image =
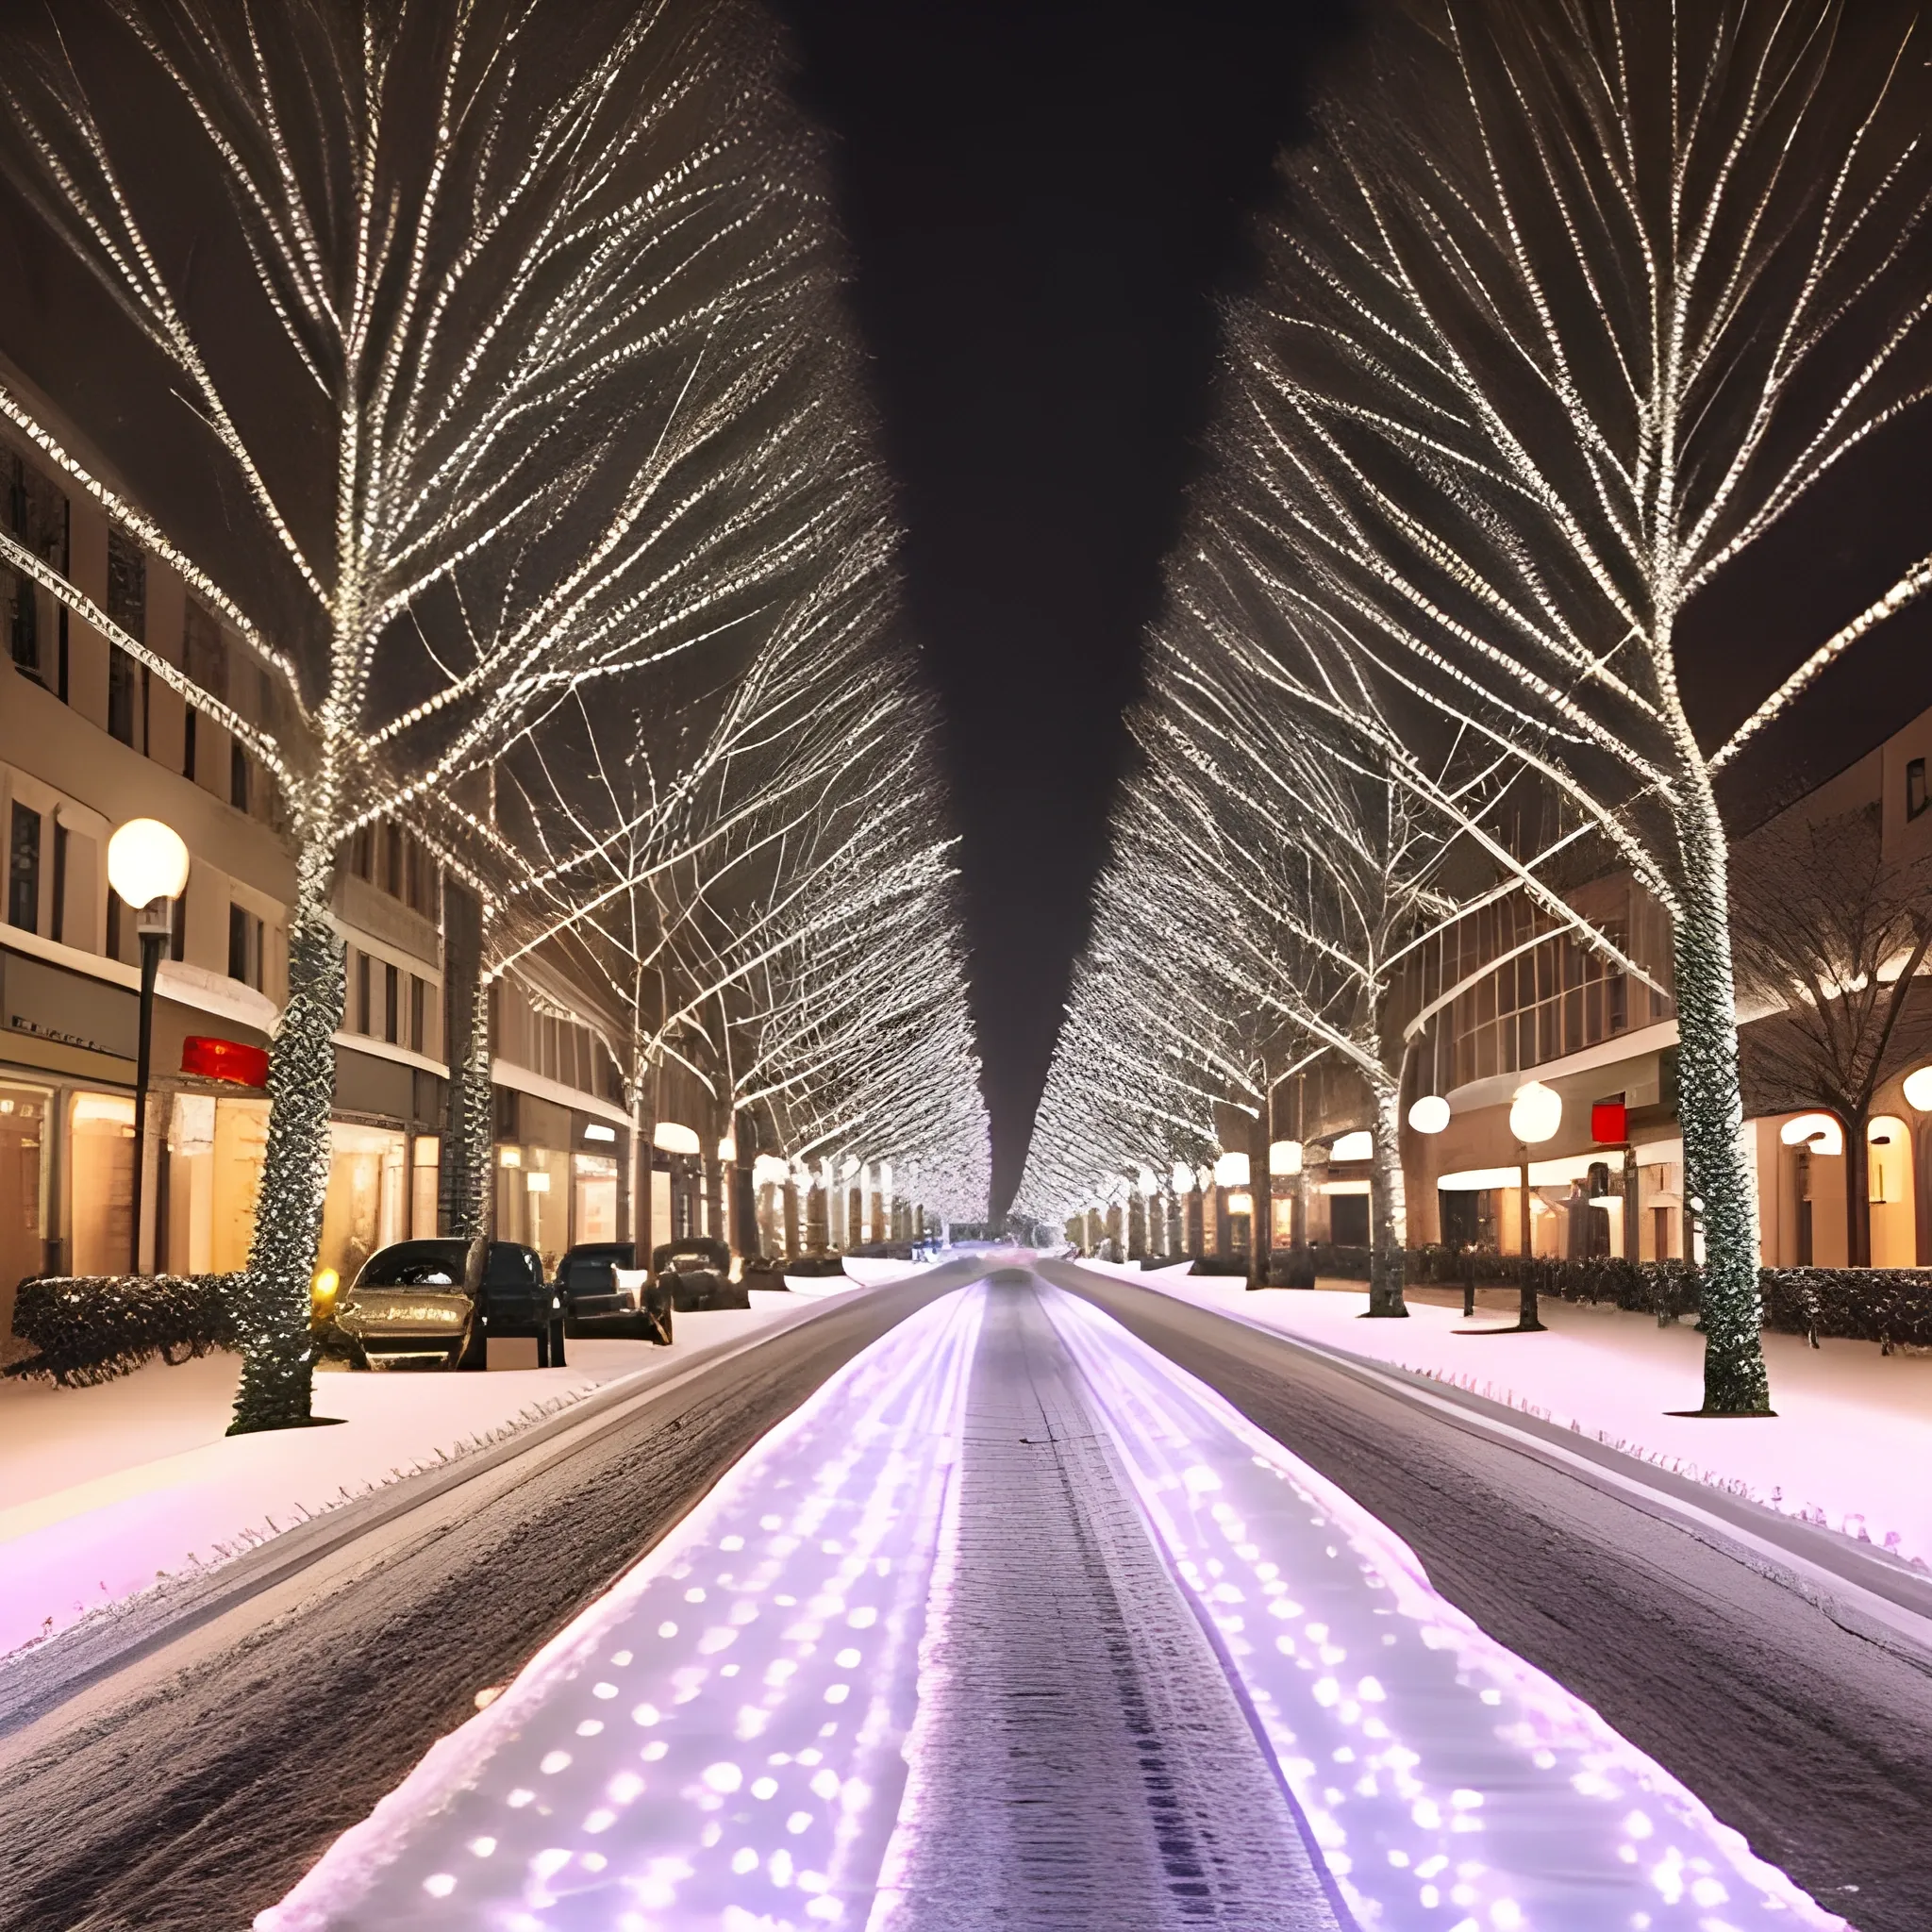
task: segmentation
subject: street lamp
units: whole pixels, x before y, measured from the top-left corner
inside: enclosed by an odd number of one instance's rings
[[[130,1240],[130,1274],[140,1274],[147,1102],[150,1074],[154,991],[162,950],[172,935],[175,904],[186,884],[191,858],[179,835],[159,821],[139,817],[121,825],[109,838],[107,859],[109,886],[134,911],[141,950],[141,967]]]

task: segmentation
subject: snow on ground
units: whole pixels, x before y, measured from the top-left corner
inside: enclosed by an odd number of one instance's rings
[[[1932,1463],[1932,1356],[1882,1355],[1876,1344],[1827,1339],[1814,1351],[1801,1337],[1764,1335],[1775,1418],[1723,1421],[1677,1415],[1702,1401],[1703,1338],[1686,1324],[1660,1328],[1649,1315],[1544,1298],[1540,1307],[1547,1334],[1470,1334],[1466,1329],[1507,1326],[1516,1312],[1514,1291],[1479,1290],[1477,1316],[1464,1322],[1458,1291],[1410,1291],[1408,1321],[1363,1321],[1367,1292],[1342,1283],[1309,1291],[1250,1291],[1241,1280],[1104,1266],[1099,1270],[1369,1360],[1402,1366],[1587,1434],[1657,1465],[1932,1566],[1932,1496],[1923,1474]]]
[[[940,1298],[858,1356],[755,1447],[668,1536],[536,1656],[500,1698],[432,1747],[409,1776],[255,1924],[259,1932],[496,1925],[532,1932],[810,1932],[814,1926],[990,1924],[980,1873],[897,1915],[892,1888],[918,1866],[921,1838],[966,1824],[998,1846],[1024,1750],[985,1752],[981,1783],[954,1783],[943,1816],[901,1798],[932,1784],[948,1726],[916,1722],[952,1667],[944,1636],[954,1581],[987,1552],[946,1503],[948,1466],[1007,1452],[968,1420],[969,1365],[993,1287]],[[1741,1932],[1741,1924],[1845,1932],[1844,1920],[1821,1908],[1578,1699],[1492,1641],[1435,1591],[1406,1544],[1206,1388],[1090,1306],[1051,1288],[1041,1291],[1083,1417],[1107,1440],[1081,1480],[1011,1486],[1012,1508],[1044,1529],[1061,1521],[1046,1500],[1073,1492],[1095,1554],[1108,1537],[1151,1539],[1199,1614],[1169,1645],[1201,1641],[1250,1707],[1250,1722],[1215,1747],[1266,1753],[1355,1924],[1382,1932]],[[1086,1646],[1043,1652],[1033,1689],[1067,1712],[1071,1674],[1102,1669],[1137,1719],[1141,1776],[1053,1794],[1063,1829],[1076,1834],[1093,1807],[1144,1804],[1172,1883],[1161,1898],[1123,1860],[1103,1897],[1086,1893],[1024,1923],[1163,1928],[1203,1921],[1209,1893],[1162,1757],[1139,1660],[1090,1637]],[[968,1620],[1037,1617],[1024,1593],[993,1591],[963,1607]],[[1122,1570],[1089,1556],[1075,1579],[1119,1614]],[[1251,1868],[1259,1854],[1224,1813],[1216,1856]],[[1042,1349],[1027,1362],[1033,1387],[1059,1373]],[[1287,1930],[1330,1921],[1325,1911],[1266,1921]],[[1039,1874],[1001,1874],[1023,1895]]]
[[[172,1367],[157,1359],[132,1374],[94,1388],[62,1389],[40,1380],[0,1380],[0,1557],[8,1581],[0,1595],[0,1657],[149,1588],[161,1577],[215,1565],[313,1515],[515,1432],[629,1375],[669,1373],[697,1354],[806,1311],[800,1299],[760,1291],[749,1310],[677,1315],[673,1347],[626,1341],[572,1340],[566,1368],[472,1374],[320,1374],[313,1409],[341,1425],[225,1437],[241,1360],[223,1353]]]

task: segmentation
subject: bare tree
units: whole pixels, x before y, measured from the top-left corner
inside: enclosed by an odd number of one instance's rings
[[[1674,920],[1685,1149],[1707,1233],[1706,1410],[1759,1412],[1769,1401],[1758,1338],[1754,1186],[1741,1148],[1724,830],[1713,789],[1716,769],[1839,650],[1924,586],[1920,564],[1770,694],[1744,732],[1712,751],[1696,741],[1679,690],[1680,625],[1686,604],[1868,440],[1926,393],[1928,87],[1915,8],[1740,0],[1567,0],[1514,10],[1466,0],[1418,0],[1391,13],[1319,112],[1319,138],[1283,165],[1283,212],[1269,236],[1262,292],[1231,316],[1232,427],[1256,482],[1230,518],[1300,555],[1302,587],[1387,679],[1511,750],[1595,827]]]
[[[223,594],[220,570],[82,471],[13,397],[0,407],[113,514],[217,602],[276,685],[271,724],[250,725],[168,660],[83,611],[106,635],[231,728],[277,782],[297,860],[289,1000],[275,1040],[263,1204],[238,1318],[245,1353],[237,1429],[295,1424],[308,1416],[308,1291],[319,1224],[343,959],[326,910],[342,842],[375,817],[455,821],[491,842],[461,787],[584,678],[711,649],[814,537],[796,492],[835,452],[810,386],[830,264],[814,177],[779,90],[774,35],[745,7],[676,1],[638,10],[516,0],[432,8],[217,8],[152,0],[101,0],[9,39],[1,67],[11,175],[102,288],[189,412],[192,451],[242,534],[232,554],[250,595]],[[192,246],[171,224],[186,178],[202,225]],[[471,848],[449,837],[442,855],[461,872]]]
[[[1812,820],[1787,811],[1735,845],[1731,858],[1732,927],[1740,994],[1764,1010],[1741,1034],[1744,1086],[1756,1112],[1782,1112],[1822,1108],[1836,1115],[1843,1129],[1848,1261],[1854,1268],[1871,1265],[1867,1131],[1874,1097],[1881,1084],[1932,1048],[1932,1008],[1919,976],[1932,938],[1932,860],[1886,858],[1879,807],[1875,807]]]

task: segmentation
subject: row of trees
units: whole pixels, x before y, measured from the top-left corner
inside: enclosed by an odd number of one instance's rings
[[[1042,1214],[1164,1151],[1101,1120],[1082,1095],[1096,1063],[1130,1068],[1151,1114],[1186,1116],[1171,1143],[1189,1158],[1213,1125],[1203,1098],[1259,1101],[1280,1066],[1319,1052],[1355,1068],[1371,1096],[1378,1176],[1376,1303],[1399,1312],[1400,1179],[1395,1105],[1409,1026],[1389,1024],[1401,965],[1423,943],[1498,893],[1519,894],[1627,973],[1638,969],[1557,890],[1581,869],[1624,868],[1672,920],[1685,1159],[1707,1237],[1707,1409],[1754,1413],[1769,1401],[1757,1335],[1755,1184],[1743,1150],[1726,831],[1715,789],[1719,771],[1842,652],[1932,582],[1924,558],[1781,678],[1746,642],[1736,654],[1740,684],[1767,693],[1739,730],[1712,748],[1693,729],[1683,692],[1685,611],[1838,468],[1926,395],[1929,75],[1912,7],[1573,0],[1525,10],[1477,0],[1410,0],[1383,8],[1317,111],[1315,138],[1285,158],[1257,292],[1226,314],[1226,363],[1208,464],[1151,645],[1141,774],[1130,783],[1022,1199]],[[1214,1051],[1149,1026],[1185,980]],[[1541,841],[1501,836],[1526,820],[1552,828]]]
[[[262,1204],[243,1290],[239,1429],[298,1424],[309,1412],[308,1286],[319,1231],[344,953],[329,912],[339,864],[357,831],[385,819],[416,831],[481,909],[464,936],[475,980],[445,1180],[451,1232],[481,1226],[489,1158],[489,984],[545,953],[612,987],[625,1024],[611,1043],[646,1142],[657,1067],[682,1058],[752,1133],[916,1158],[983,1191],[984,1140],[921,695],[897,628],[890,513],[838,291],[841,269],[813,142],[784,97],[776,31],[742,0],[468,0],[446,6],[242,8],[158,0],[100,0],[9,28],[0,66],[8,175],[27,208],[48,288],[16,357],[110,448],[125,483],[94,473],[10,392],[0,409],[233,627],[262,674],[266,703],[243,708],[120,628],[19,545],[6,557],[235,736],[273,779],[295,862],[288,1001],[275,1041]]]

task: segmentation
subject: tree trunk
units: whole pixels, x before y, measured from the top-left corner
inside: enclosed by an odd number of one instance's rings
[[[296,897],[289,928],[289,1000],[275,1033],[269,1074],[270,1109],[267,1142],[248,1267],[237,1283],[235,1320],[243,1363],[229,1435],[308,1424],[315,1352],[311,1331],[311,1290],[329,1170],[329,1127],[335,1075],[333,1035],[341,1023],[346,991],[344,948],[327,915],[334,863],[334,846],[313,841],[298,854]]]
[[[1706,1332],[1704,1413],[1717,1415],[1768,1414],[1770,1399],[1760,1337],[1761,1314],[1757,1276],[1758,1216],[1754,1175],[1740,1144],[1742,1115],[1727,903],[1727,856],[1724,829],[1707,776],[1700,770],[1686,776],[1687,798],[1677,816],[1683,865],[1674,939],[1679,1037],[1679,1109],[1689,1191],[1701,1199],[1707,1251],[1701,1300]]]
[[[486,1234],[493,1222],[491,1192],[494,1181],[492,1163],[494,1118],[489,981],[479,974],[472,991],[470,1014],[460,1063],[453,1070],[459,1090],[453,1112],[454,1129],[446,1155],[455,1168],[446,1197],[450,1234],[472,1241]]]
[[[1870,1196],[1869,1111],[1861,1109],[1855,1113],[1848,1110],[1839,1114],[1844,1138],[1844,1169],[1847,1257],[1849,1268],[1870,1268],[1872,1264]]]
[[[1406,1216],[1406,1188],[1402,1163],[1399,1084],[1384,1084],[1376,1090],[1373,1146],[1370,1303],[1367,1315],[1375,1318],[1406,1318],[1408,1314],[1404,1298]]]
[[[1270,1148],[1272,1144],[1272,1091],[1264,1069],[1262,1076],[1262,1092],[1250,1141],[1250,1255],[1249,1288],[1258,1290],[1270,1286],[1270,1267],[1273,1246],[1272,1175],[1270,1172]]]

